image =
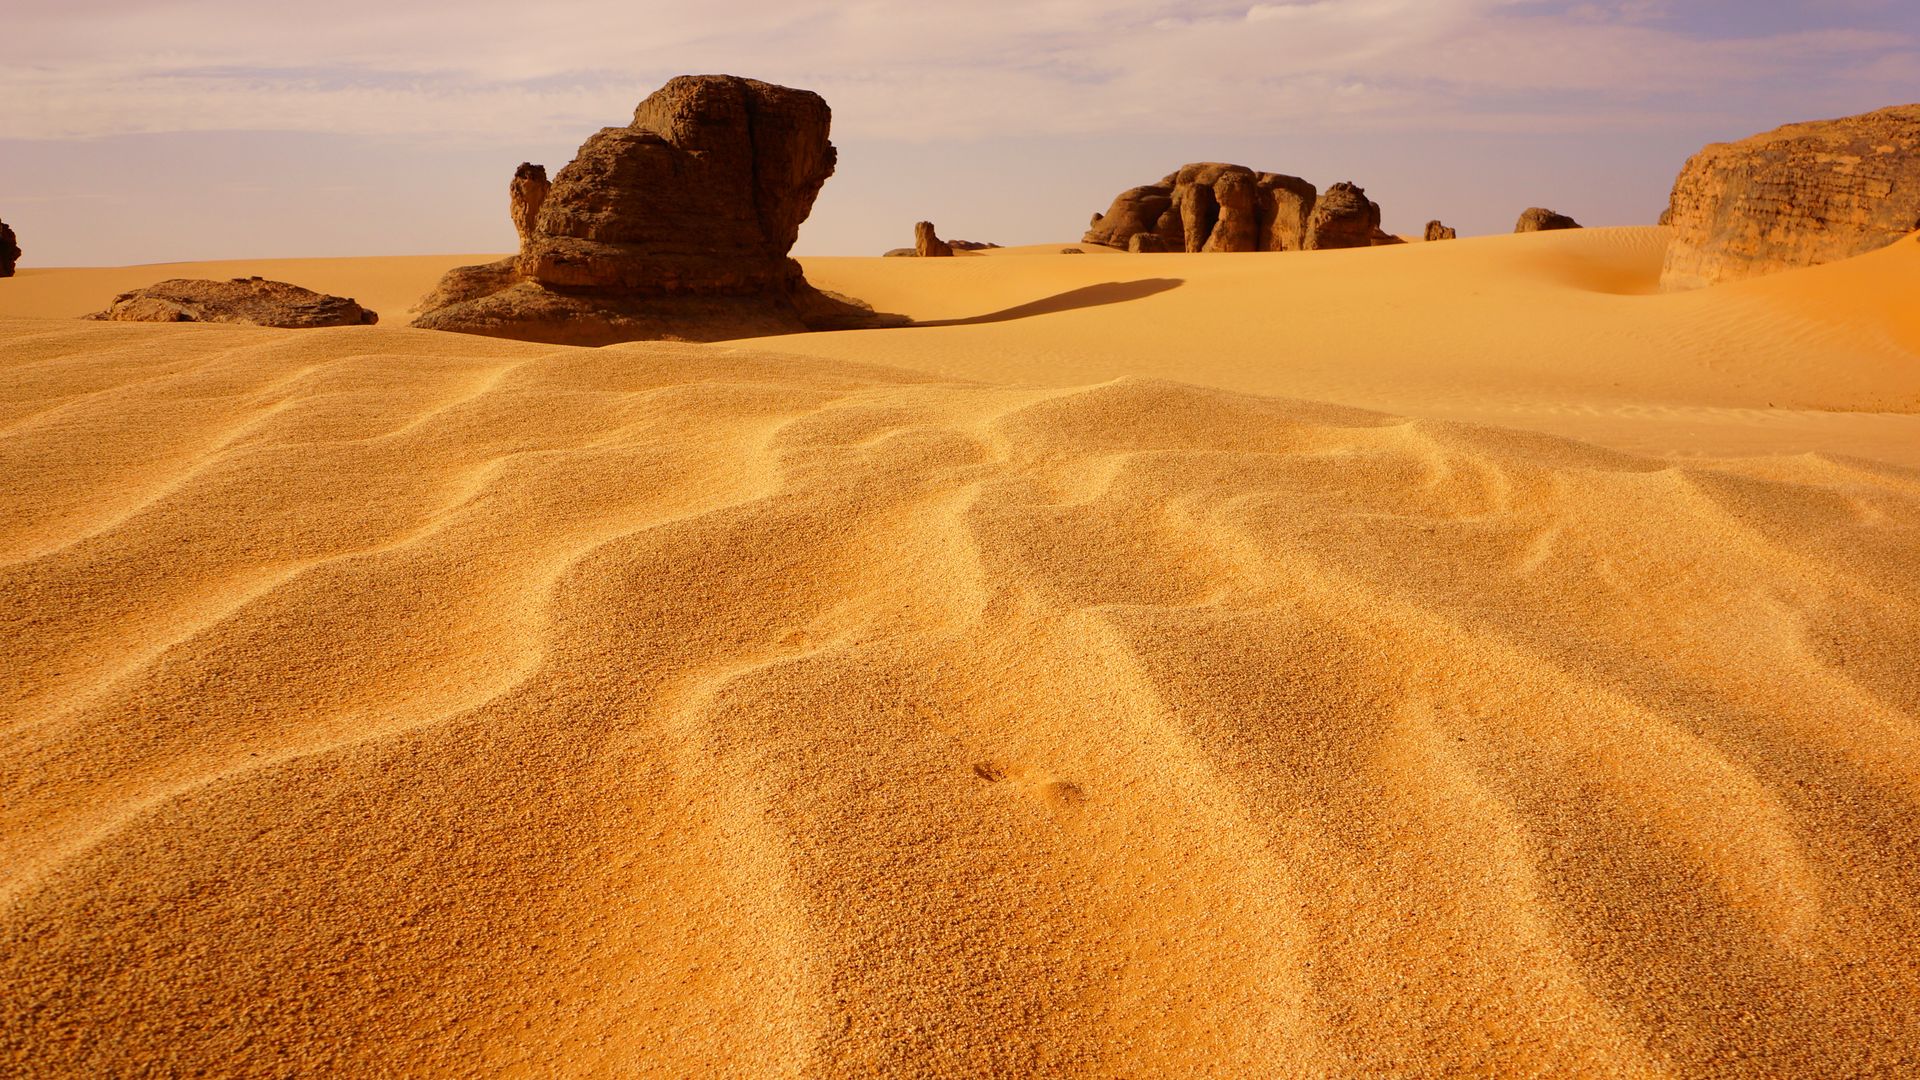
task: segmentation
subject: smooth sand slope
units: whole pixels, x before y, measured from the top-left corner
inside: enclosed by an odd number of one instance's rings
[[[382,327],[300,332],[71,322],[91,270],[0,281],[0,1069],[5,1075],[560,1075],[1907,1076],[1920,1062],[1920,468],[1915,467],[1917,243],[1841,266],[1686,296],[1639,296],[1654,229],[1313,255],[813,261],[813,278],[900,311],[972,324],[713,346],[639,344],[584,351]]]

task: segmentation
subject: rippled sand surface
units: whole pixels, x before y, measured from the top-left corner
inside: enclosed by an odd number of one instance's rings
[[[813,278],[943,326],[702,346],[652,343],[579,351],[383,326],[304,332],[72,322],[107,271],[47,271],[0,285],[0,1072],[8,1075],[645,1075],[1908,1076],[1920,1067],[1920,459],[1915,244],[1836,267],[1678,297],[1639,295],[1657,229],[1311,256],[815,260]],[[397,297],[439,268],[366,263]],[[1337,297],[1371,288],[1377,317],[1346,320]]]

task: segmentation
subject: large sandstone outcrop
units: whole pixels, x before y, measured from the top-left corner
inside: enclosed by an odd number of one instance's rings
[[[148,287],[120,294],[107,309],[85,316],[90,319],[112,321],[225,323],[297,329],[375,324],[379,315],[362,307],[352,299],[323,294],[302,287],[255,276],[221,281],[194,279],[169,279]]]
[[[1429,242],[1457,239],[1457,230],[1444,224],[1438,220],[1433,220],[1427,224],[1423,238]]]
[[[1522,233],[1569,230],[1583,228],[1574,218],[1545,208],[1535,207],[1524,211],[1517,222],[1515,232]]]
[[[1314,185],[1297,177],[1258,171],[1239,165],[1204,161],[1187,165],[1155,184],[1132,188],[1118,195],[1104,214],[1095,214],[1082,241],[1137,252],[1223,252],[1286,251],[1365,246],[1398,241],[1379,231],[1380,209],[1352,184],[1337,184],[1322,196]]]
[[[919,257],[954,257],[954,248],[940,239],[932,222],[921,221],[916,224],[914,254]]]
[[[19,258],[22,252],[18,245],[14,231],[4,221],[0,221],[0,278],[13,276]]]
[[[521,165],[510,187],[510,210],[522,239],[515,259],[452,271],[421,304],[414,326],[562,344],[597,345],[648,338],[710,340],[876,324],[872,310],[813,289],[788,253],[835,161],[828,105],[815,93],[732,76],[681,76],[640,103],[630,126],[600,130],[548,184],[539,166]]]
[[[1920,227],[1920,103],[1836,120],[1794,124],[1737,142],[1711,145],[1690,159],[1677,179],[1664,221],[1673,227],[1661,283],[1666,290],[1685,289],[1844,259],[1884,247]]]

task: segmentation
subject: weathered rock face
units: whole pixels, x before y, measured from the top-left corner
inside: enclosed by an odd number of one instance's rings
[[[1364,190],[1349,182],[1341,182],[1334,185],[1321,195],[1308,221],[1306,246],[1308,250],[1341,249],[1372,246],[1380,227],[1381,215],[1379,206],[1366,198]]]
[[[510,186],[510,213],[523,248],[533,234],[539,215],[551,188],[544,166],[523,162],[516,170]]]
[[[1572,218],[1547,209],[1535,207],[1527,209],[1520,217],[1516,225],[1515,233],[1525,233],[1577,229],[1581,228],[1580,224]]]
[[[1129,189],[1117,196],[1107,212],[1095,215],[1082,241],[1139,252],[1232,252],[1309,250],[1318,247],[1360,247],[1396,240],[1378,232],[1379,209],[1360,195],[1357,205],[1347,190],[1327,192],[1333,198],[1316,232],[1313,222],[1323,198],[1314,185],[1297,177],[1258,171],[1235,164],[1205,162],[1186,165],[1156,184]]]
[[[223,323],[297,329],[375,324],[379,315],[364,308],[350,298],[327,295],[287,283],[252,277],[220,281],[175,278],[119,295],[108,309],[86,316],[90,319],[109,321]]]
[[[876,321],[870,309],[813,290],[788,252],[835,162],[828,105],[814,93],[731,76],[676,77],[640,104],[629,127],[602,129],[548,185],[541,167],[522,165],[510,186],[510,211],[522,236],[521,251],[509,264],[455,269],[422,303],[414,326],[554,343],[592,345],[649,338],[705,340],[856,326]]]
[[[920,257],[954,257],[954,248],[938,238],[934,225],[930,222],[922,221],[915,225],[915,240],[914,253]]]
[[[1677,180],[1664,221],[1674,228],[1661,281],[1666,290],[1685,289],[1840,260],[1884,247],[1920,227],[1920,103],[1836,120],[1791,125],[1737,142],[1708,146],[1688,162]]]
[[[13,229],[0,220],[0,277],[10,277],[14,275],[18,259],[22,253]]]
[[[1457,231],[1453,228],[1446,226],[1439,220],[1429,221],[1426,227],[1424,237],[1426,241],[1431,242],[1445,240],[1452,240],[1457,238]]]

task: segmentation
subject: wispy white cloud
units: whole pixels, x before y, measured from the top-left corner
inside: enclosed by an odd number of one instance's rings
[[[0,72],[0,137],[43,138],[176,131],[265,130],[496,137],[615,122],[667,74],[727,70],[820,89],[835,106],[838,135],[939,141],[984,135],[1239,130],[1252,123],[1288,129],[1474,127],[1494,116],[1503,124],[1551,128],[1698,113],[1723,94],[1775,99],[1791,116],[1833,101],[1911,96],[1920,47],[1892,16],[1840,12],[1829,25],[1760,34],[1681,27],[1661,0],[1566,4],[1519,0],[1310,0],[1256,3],[1059,0],[979,0],[968,4],[771,0],[691,5],[681,0],[560,0],[542,5],[476,0],[457,5],[341,0],[323,10],[236,0],[15,0],[8,17],[11,63]]]

